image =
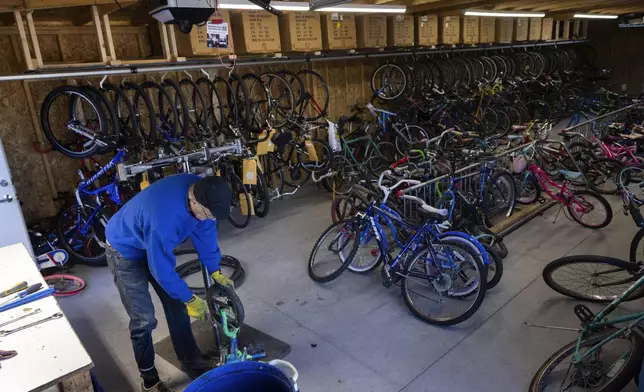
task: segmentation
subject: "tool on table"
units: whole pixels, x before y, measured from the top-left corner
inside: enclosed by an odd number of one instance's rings
[[[17,355],[17,351],[13,350],[0,350],[0,361],[9,359],[14,357]]]
[[[18,298],[23,298],[28,295],[36,292],[42,288],[42,283],[36,283],[19,292],[3,301],[4,302],[0,302],[0,306],[10,302]]]
[[[45,289],[15,300],[0,306],[0,312],[2,312],[34,301],[51,295],[56,290],[52,287]]]
[[[29,313],[0,324],[0,328],[15,322],[33,315],[41,313],[41,309],[39,308],[38,308],[33,311]]]
[[[0,337],[4,337],[6,336],[32,327],[52,320],[62,318],[63,316],[62,312],[58,312],[48,317],[26,325],[10,330],[4,330],[0,331]]]
[[[15,293],[16,293],[27,288],[28,286],[27,281],[23,281],[7,289],[0,292],[0,298],[3,298]]]

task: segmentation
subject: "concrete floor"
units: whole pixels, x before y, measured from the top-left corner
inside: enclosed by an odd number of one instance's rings
[[[584,229],[561,214],[555,224],[556,206],[508,236],[506,240],[510,253],[504,262],[505,272],[501,283],[488,293],[480,310],[466,322],[450,328],[441,328],[425,324],[412,316],[404,304],[397,287],[383,288],[378,273],[367,276],[346,273],[326,286],[315,283],[307,276],[306,261],[315,240],[330,223],[329,195],[309,188],[307,192],[273,204],[269,220],[254,219],[246,230],[223,227],[220,242],[223,252],[243,260],[248,278],[238,292],[244,303],[247,323],[290,344],[293,351],[285,358],[299,369],[301,392],[342,392],[525,391],[537,367],[558,348],[577,337],[572,332],[526,327],[523,322],[576,327],[578,322],[571,309],[577,302],[563,297],[547,287],[541,277],[542,268],[551,260],[569,254],[602,254],[627,259],[630,240],[637,230],[630,217],[621,214],[621,201],[611,197],[615,217],[611,225],[600,231]],[[107,268],[91,268],[79,266],[72,271],[87,280],[87,289],[80,295],[59,300],[95,363],[94,373],[106,391],[126,392],[139,389],[139,379],[127,328],[128,320]],[[189,381],[181,372],[157,356],[157,365],[162,376],[179,390]],[[161,307],[153,293],[160,322],[154,336],[156,342],[167,336],[168,332]],[[635,308],[630,302],[625,308]]]

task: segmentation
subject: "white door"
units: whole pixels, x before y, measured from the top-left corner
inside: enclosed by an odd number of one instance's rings
[[[33,259],[34,258],[33,251],[20,205],[16,197],[16,193],[2,142],[0,138],[0,237],[0,247],[2,247],[18,243],[24,244]]]

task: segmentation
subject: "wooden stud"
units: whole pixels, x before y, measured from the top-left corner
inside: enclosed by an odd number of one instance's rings
[[[34,104],[32,95],[27,81],[22,81],[22,83],[27,102],[27,105],[31,116],[35,134],[38,141],[41,147],[45,145],[45,140],[40,125],[39,117]],[[41,154],[44,168],[47,176],[50,189],[52,193],[52,198],[57,198],[58,194],[57,188],[55,183],[48,156],[45,154]]]
[[[570,39],[570,22],[571,21],[567,20],[563,22],[563,39],[566,40]]]
[[[575,39],[579,39],[581,34],[581,21],[579,20],[575,20],[573,23],[573,34],[572,38]]]
[[[161,43],[163,55],[166,60],[171,60],[170,45],[169,47],[167,28],[165,24],[158,21],[160,32]]]
[[[588,20],[584,20],[583,22],[582,20],[581,37],[581,38],[586,39],[588,36],[588,25],[589,21]]]
[[[110,64],[114,65],[121,62],[117,60],[111,28],[110,22],[108,14],[103,14],[103,24],[105,27],[105,35],[107,40],[108,46],[108,57]]]
[[[101,62],[106,63],[108,62],[104,38],[102,30],[100,18],[98,12],[97,5],[92,5],[91,10],[92,18],[95,26],[98,43],[98,47],[100,55]]]
[[[60,34],[58,34],[56,35],[59,48],[61,55],[61,61],[64,62],[66,61],[66,57],[64,49],[65,48],[64,43],[63,36]]]
[[[178,52],[174,26],[167,26],[166,30],[167,30],[168,34],[169,46],[170,44],[171,57],[176,60],[179,56],[178,57]]]
[[[145,37],[141,34],[137,34],[138,48],[139,46],[140,54],[141,54],[140,57],[143,58],[146,56],[145,45],[143,41],[143,37]]]
[[[32,43],[32,45],[36,59],[36,63],[39,68],[43,68],[43,63],[42,56],[38,39],[33,19],[33,11],[28,11],[26,14],[27,23]]]
[[[34,70],[34,67],[30,52],[29,45],[23,23],[22,16],[20,11],[14,11],[14,17],[20,38],[21,39],[22,53],[28,70]]]

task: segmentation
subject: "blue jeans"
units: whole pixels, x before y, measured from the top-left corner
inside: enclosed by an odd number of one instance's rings
[[[149,290],[148,283],[153,287],[160,299],[165,313],[173,346],[178,359],[182,364],[182,368],[193,379],[210,369],[197,345],[192,333],[190,320],[184,303],[179,300],[171,298],[151,275],[146,261],[135,261],[127,260],[114,249],[108,246],[106,250],[107,263],[111,271],[122,302],[130,318],[129,329],[136,361],[143,379],[151,380],[158,379],[158,373],[154,364],[155,356],[152,338],[152,332],[157,326],[154,307]]]

